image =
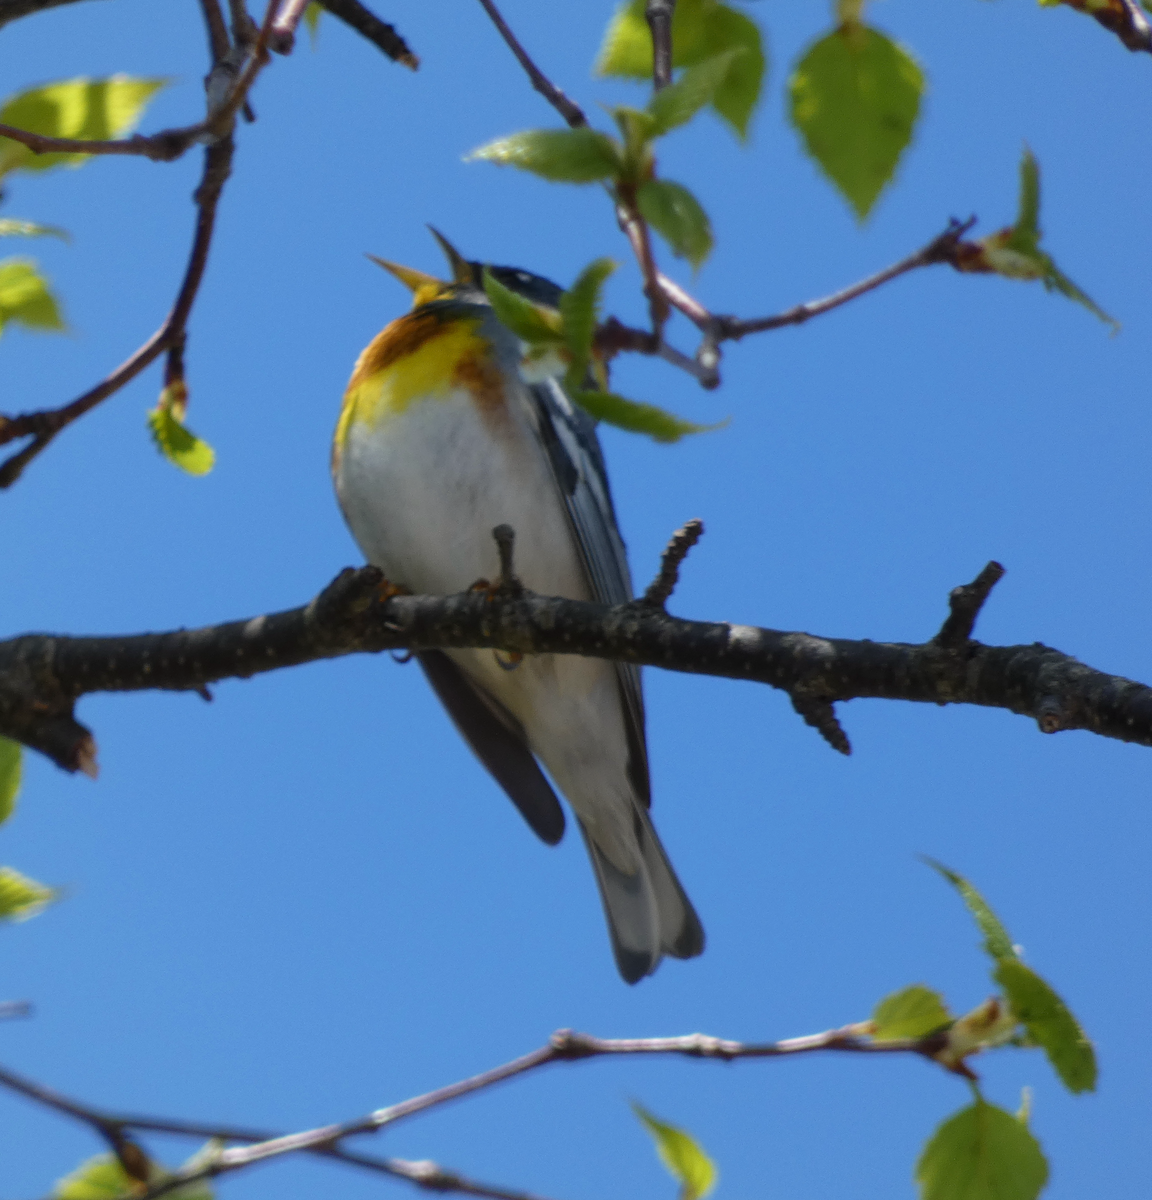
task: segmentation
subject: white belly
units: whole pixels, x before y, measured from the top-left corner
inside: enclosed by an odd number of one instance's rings
[[[521,411],[487,419],[462,389],[443,398],[420,400],[374,427],[352,425],[337,466],[336,486],[348,524],[369,561],[383,569],[389,580],[418,594],[441,595],[463,591],[480,579],[497,580],[500,560],[491,530],[503,522],[515,529],[514,569],[527,588],[540,594],[592,599],[565,509],[543,449]],[[615,671],[611,663],[575,656],[528,656],[512,671],[503,668],[492,650],[449,651],[451,658],[521,722],[531,746],[607,854],[623,871],[632,868],[631,788],[627,778],[628,746]]]

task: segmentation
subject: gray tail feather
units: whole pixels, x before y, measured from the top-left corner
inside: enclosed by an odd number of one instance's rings
[[[634,874],[628,876],[614,866],[594,843],[580,821],[580,827],[591,859],[608,925],[618,970],[625,981],[632,984],[655,971],[664,955],[687,959],[702,954],[706,938],[701,923],[670,865],[647,814],[637,807],[635,811],[635,826],[642,867]]]

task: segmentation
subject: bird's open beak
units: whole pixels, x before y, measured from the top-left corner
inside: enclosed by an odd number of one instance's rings
[[[426,273],[368,254],[368,258],[387,271],[413,292],[413,307],[417,307],[434,299],[445,291],[450,285]]]

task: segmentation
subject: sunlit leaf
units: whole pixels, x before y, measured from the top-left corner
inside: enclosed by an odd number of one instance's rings
[[[506,287],[485,268],[483,275],[483,285],[488,298],[497,316],[504,325],[524,341],[533,344],[560,343],[563,339],[559,317],[542,309],[520,294]]]
[[[0,920],[22,921],[37,914],[57,897],[57,892],[26,877],[12,868],[0,867]]]
[[[576,129],[527,131],[494,141],[473,151],[467,158],[514,166],[552,181],[587,183],[610,179],[619,172],[622,163],[617,143],[603,133],[585,127]]]
[[[58,304],[34,261],[14,258],[0,261],[0,332],[11,320],[32,329],[61,331],[65,328]]]
[[[48,84],[13,95],[0,108],[0,122],[41,135],[75,139],[104,140],[122,137],[135,126],[152,96],[169,82],[161,78],[134,78],[123,74],[102,79],[80,78]],[[92,156],[79,153],[51,153],[37,155],[22,144],[6,138],[0,138],[0,177],[16,169],[39,171],[62,165],[78,166]]]
[[[13,218],[0,218],[0,237],[7,236],[37,237],[52,236],[68,242],[70,237],[67,231],[59,227]]]
[[[925,861],[957,889],[985,938],[984,949],[995,960],[1017,958],[1017,953],[1008,932],[980,894],[967,880],[934,859],[926,857]]]
[[[734,58],[745,52],[741,47],[717,55],[683,71],[678,80],[653,95],[647,110],[654,122],[654,132],[658,137],[688,122],[700,109],[709,104],[729,73]]]
[[[101,1154],[90,1159],[56,1184],[52,1194],[55,1200],[118,1200],[139,1195],[142,1189],[140,1181],[129,1176],[117,1158],[110,1154]],[[214,1193],[208,1181],[199,1181],[171,1189],[165,1194],[173,1200],[212,1200]],[[219,1143],[214,1141],[209,1143],[184,1164],[185,1169],[194,1170],[204,1165],[210,1157],[219,1153]],[[155,1186],[170,1177],[171,1173],[155,1162],[146,1161],[143,1165],[148,1177],[148,1184]]]
[[[1039,165],[1031,150],[1026,147],[1020,164],[1020,190],[1017,220],[1013,230],[1016,238],[1022,242],[1028,241],[1033,247],[1038,243],[1040,236],[1039,220],[1040,200],[1040,188]]]
[[[1013,959],[1003,959],[997,967],[993,975],[1003,989],[1015,1016],[1026,1028],[1032,1040],[1041,1046],[1066,1087],[1074,1093],[1095,1090],[1097,1067],[1093,1046],[1074,1016],[1050,985],[1021,961]]]
[[[715,1165],[695,1140],[684,1130],[661,1121],[637,1103],[632,1103],[633,1110],[655,1141],[658,1155],[665,1166],[681,1186],[681,1200],[700,1200],[715,1188],[717,1177]]]
[[[157,406],[147,412],[147,423],[157,448],[170,461],[191,475],[200,476],[210,473],[216,456],[211,446],[188,430],[183,423],[187,392],[182,382],[164,388]]]
[[[874,1027],[872,1036],[878,1040],[921,1038],[947,1025],[952,1018],[941,996],[924,985],[916,984],[889,995],[877,1004],[872,1017]]]
[[[1021,1120],[1001,1108],[978,1099],[974,1104],[960,1111],[940,1125],[926,1145],[916,1166],[915,1174],[922,1200],[1035,1200],[1048,1179],[1048,1166],[1038,1142]]]
[[[676,255],[687,259],[697,269],[708,256],[714,244],[710,221],[705,211],[690,191],[678,183],[658,179],[651,180],[640,187],[637,192],[638,207],[645,220],[664,237]]]
[[[716,0],[678,0],[672,16],[673,67],[694,67],[729,51],[744,51],[731,57],[725,75],[711,97],[712,106],[742,138],[747,135],[749,123],[761,92],[767,64],[761,31],[755,22],[742,11]],[[609,24],[595,67],[597,74],[640,79],[652,78],[653,59],[650,29],[644,17],[645,0],[632,0],[619,8]]]
[[[841,192],[862,221],[868,215],[881,191],[892,179],[900,157],[910,141],[925,83],[919,67],[906,51],[882,33],[859,24],[847,24],[835,30],[809,47],[800,61],[790,83],[792,123],[801,134],[809,154]]]
[[[604,283],[617,267],[617,263],[607,257],[596,260],[583,270],[572,286],[563,293],[559,302],[563,325],[563,335],[571,358],[571,362],[567,384],[572,390],[582,386],[591,356],[592,342],[600,314],[600,296]]]
[[[593,418],[629,432],[644,434],[659,442],[668,443],[677,442],[682,436],[716,430],[720,425],[701,425],[684,420],[656,406],[633,401],[611,393],[590,390],[573,392],[574,398]]]
[[[12,814],[20,787],[22,775],[22,747],[20,743],[0,736],[0,824],[6,821]]]

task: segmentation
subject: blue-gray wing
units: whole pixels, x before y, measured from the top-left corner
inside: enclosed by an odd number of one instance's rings
[[[558,381],[550,379],[529,387],[541,436],[576,539],[591,594],[599,604],[618,605],[633,599],[625,546],[619,533],[603,458],[593,419],[570,399]],[[636,796],[647,807],[650,803],[644,712],[639,670],[635,665],[619,663],[615,664],[630,751],[629,774]]]

